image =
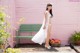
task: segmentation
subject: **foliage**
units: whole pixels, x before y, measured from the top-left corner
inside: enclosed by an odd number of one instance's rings
[[[76,32],[76,30],[74,34],[72,34],[72,35],[69,39],[69,43],[71,43],[75,44],[79,42],[80,42],[80,32]]]
[[[18,49],[8,48],[7,50],[6,48],[6,53],[21,53],[20,49]]]
[[[0,9],[0,44],[5,44],[6,40],[10,35],[6,30],[7,27],[7,23],[5,19],[7,15],[2,11]]]

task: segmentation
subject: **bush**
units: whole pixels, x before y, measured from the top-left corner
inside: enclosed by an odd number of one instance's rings
[[[80,45],[80,32],[76,32],[73,34],[72,35],[69,39],[69,43],[71,43],[75,45]]]
[[[7,50],[6,48],[6,53],[21,53],[21,50],[19,49],[8,48]]]
[[[3,12],[0,8],[0,45],[5,44],[6,41],[10,35],[6,30],[7,26],[6,21],[5,19],[7,15],[6,16],[5,12]]]

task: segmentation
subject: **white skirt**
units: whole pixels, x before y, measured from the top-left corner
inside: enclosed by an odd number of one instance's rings
[[[35,34],[31,40],[36,43],[37,43],[41,45],[42,43],[46,43],[45,42],[47,35],[48,24],[46,24],[46,28],[44,29],[43,29],[45,21],[46,20],[44,20],[42,25],[39,31]]]

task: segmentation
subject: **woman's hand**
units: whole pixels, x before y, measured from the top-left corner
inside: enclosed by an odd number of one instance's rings
[[[45,29],[47,27],[45,26],[42,28]]]

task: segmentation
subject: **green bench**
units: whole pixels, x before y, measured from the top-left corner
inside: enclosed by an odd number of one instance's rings
[[[34,35],[33,34],[24,36],[19,33],[27,32],[31,33],[34,32],[38,32],[41,26],[41,24],[21,24],[17,32],[16,39],[18,40],[17,43],[21,42],[20,41],[20,39],[31,39]]]

